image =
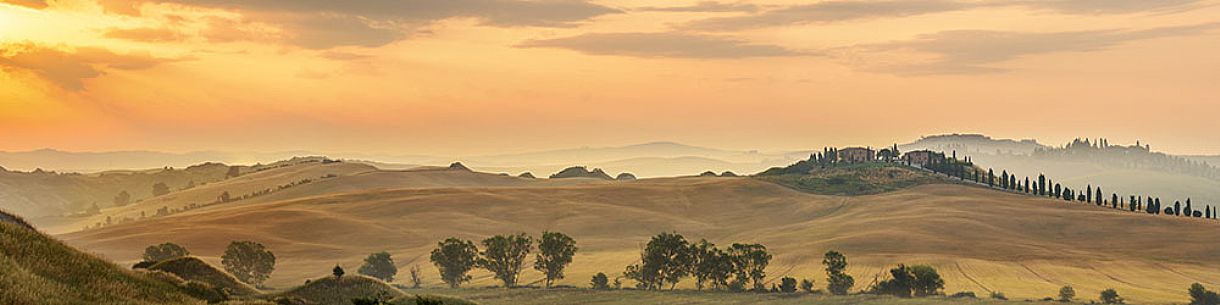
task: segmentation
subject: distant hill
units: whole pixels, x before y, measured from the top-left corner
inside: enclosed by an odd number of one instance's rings
[[[0,165],[11,170],[31,171],[39,168],[50,171],[89,173],[122,169],[126,170],[171,167],[179,168],[209,162],[232,164],[244,164],[267,163],[291,158],[295,156],[319,155],[318,153],[302,151],[294,151],[263,153],[257,152],[230,152],[208,151],[181,153],[170,153],[150,151],[73,152],[50,149],[32,150],[33,151],[10,152],[0,151]]]
[[[0,220],[0,271],[0,287],[0,304],[199,304],[203,302],[188,296],[174,285],[127,270],[93,256],[69,247],[36,231]]]
[[[947,134],[926,136],[911,143],[899,145],[899,149],[904,152],[919,150],[929,150],[948,153],[955,151],[961,156],[984,154],[996,155],[1003,154],[1011,154],[1028,155],[1038,149],[1049,148],[1031,139],[1022,140],[1000,139],[994,139],[988,136],[979,134]]]
[[[400,266],[420,265],[428,287],[442,286],[427,256],[437,242],[449,237],[477,240],[506,232],[525,232],[536,236],[545,230],[571,234],[581,248],[560,285],[586,286],[589,278],[599,272],[614,274],[638,260],[640,245],[659,232],[678,232],[694,240],[705,238],[721,246],[736,242],[761,243],[775,256],[766,272],[769,280],[786,277],[822,279],[821,253],[834,249],[847,254],[859,290],[896,263],[931,264],[941,271],[949,291],[1001,292],[1015,299],[1040,299],[1071,283],[1080,295],[1095,295],[1103,288],[1117,288],[1130,303],[1184,303],[1184,288],[1194,282],[1220,283],[1220,268],[1210,263],[1220,260],[1218,221],[1147,215],[963,185],[923,184],[871,195],[854,196],[824,195],[802,191],[754,178],[661,178],[622,183],[587,179],[527,179],[439,169],[445,179],[505,179],[501,187],[413,187],[350,189],[334,187],[352,178],[414,177],[422,172],[372,172],[304,186],[261,201],[195,211],[63,235],[71,244],[123,261],[138,261],[142,247],[171,239],[197,253],[222,253],[228,240],[258,240],[277,253],[277,267],[268,284],[281,289],[300,285],[301,279],[316,276],[335,264],[358,265],[370,252],[389,251]],[[471,286],[489,286],[496,282],[488,272],[475,270]],[[540,273],[526,269],[520,282],[537,285],[543,279]],[[594,181],[567,185],[563,181]],[[692,287],[688,279],[679,286]]]
[[[615,180],[601,169],[597,168],[590,170],[583,166],[573,166],[575,167],[570,167],[549,176],[550,179],[580,178],[589,178],[607,180]]]

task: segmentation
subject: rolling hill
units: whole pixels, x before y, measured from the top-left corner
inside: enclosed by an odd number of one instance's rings
[[[570,183],[437,169],[423,172],[366,172],[303,185],[256,201],[219,206],[63,235],[66,242],[119,261],[135,261],[144,246],[172,240],[214,265],[230,240],[253,240],[266,244],[280,259],[268,285],[285,288],[327,271],[336,262],[353,271],[368,253],[385,250],[393,254],[401,270],[416,264],[423,268],[426,282],[434,286],[441,284],[426,256],[439,240],[452,236],[475,240],[502,233],[526,232],[535,235],[545,230],[562,231],[575,238],[581,248],[561,285],[584,286],[597,271],[615,275],[637,259],[639,248],[654,234],[673,230],[696,240],[703,238],[723,246],[735,242],[762,242],[776,256],[768,270],[768,280],[788,276],[824,281],[820,255],[831,248],[846,253],[860,290],[887,268],[899,263],[928,263],[938,268],[947,281],[947,291],[1003,292],[1011,298],[1039,299],[1053,294],[1063,285],[1072,284],[1083,297],[1113,287],[1132,303],[1171,303],[1186,300],[1185,289],[1191,283],[1220,284],[1220,268],[1210,264],[1220,259],[1219,222],[1131,213],[954,184],[920,184],[890,192],[860,196],[814,195],[758,179],[694,177]],[[440,175],[426,179],[438,184],[403,184],[387,179],[423,179],[418,175]],[[489,273],[475,271],[475,286],[494,285]],[[539,283],[542,275],[528,270],[521,276],[524,283]],[[343,186],[355,181],[368,186]]]

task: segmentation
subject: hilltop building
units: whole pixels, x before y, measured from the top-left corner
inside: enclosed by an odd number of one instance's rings
[[[876,153],[872,148],[852,147],[840,149],[838,152],[839,161],[849,163],[863,163],[876,161]]]

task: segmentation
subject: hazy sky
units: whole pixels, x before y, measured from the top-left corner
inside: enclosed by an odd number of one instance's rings
[[[1108,137],[1114,143],[1144,140],[1160,151],[1220,154],[1220,1],[1177,0],[1037,0],[741,1],[313,0],[276,1],[270,0],[0,0],[0,151],[51,148],[74,150],[307,150],[393,153],[472,154],[582,146],[605,146],[664,140],[724,148],[777,150],[853,144],[878,146],[938,133],[975,132],[1006,138],[1037,138],[1052,145],[1078,137]]]

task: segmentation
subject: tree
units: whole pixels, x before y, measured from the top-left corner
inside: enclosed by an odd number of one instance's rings
[[[1071,300],[1075,298],[1076,293],[1073,287],[1069,286],[1063,286],[1059,291],[1058,298],[1057,300],[1061,302],[1071,302]]]
[[[167,242],[159,245],[148,246],[145,250],[143,256],[143,260],[146,262],[157,262],[175,258],[188,256],[190,254],[188,250],[181,246],[176,244]]]
[[[230,202],[232,200],[231,197],[230,193],[228,191],[224,191],[222,194],[217,197],[217,202],[224,203]]]
[[[1040,174],[1038,180],[1038,184],[1037,191],[1038,195],[1042,196],[1046,196],[1047,195],[1046,191],[1047,191],[1046,187],[1047,183],[1045,174]]]
[[[592,277],[591,282],[591,288],[597,290],[605,290],[610,288],[609,283],[608,276],[604,273],[600,272]]]
[[[781,283],[779,287],[779,290],[784,293],[795,293],[797,289],[797,279],[789,277],[785,277],[781,279]]]
[[[267,279],[274,270],[276,259],[275,255],[266,249],[262,244],[251,241],[233,241],[228,245],[227,249],[222,257],[222,264],[226,270],[235,277],[244,282],[257,286]]]
[[[752,287],[756,290],[761,290],[763,287],[763,281],[766,277],[765,270],[773,256],[767,252],[766,247],[760,244],[739,244],[735,243],[730,247],[728,252],[733,261],[734,268],[736,272],[736,282],[740,284],[752,283]]]
[[[993,170],[989,168],[988,170],[987,183],[989,187],[994,187],[995,185],[995,175]]]
[[[709,284],[714,289],[721,289],[728,285],[728,278],[733,272],[733,263],[725,252],[705,240],[701,240],[698,242],[691,244],[689,252],[690,254],[691,275],[696,279],[696,289],[701,290]]]
[[[802,279],[800,285],[800,289],[806,292],[811,293],[813,292],[814,285],[814,281],[812,280],[806,279]]]
[[[854,279],[849,275],[844,272],[848,264],[845,255],[833,250],[825,253],[823,261],[828,278],[827,285],[827,290],[834,295],[846,295],[847,293],[854,284]]]
[[[336,279],[338,279],[342,277],[345,273],[344,269],[340,266],[337,263],[333,269],[332,268],[332,273]]]
[[[523,233],[519,233],[515,235],[497,235],[486,239],[482,241],[484,248],[478,261],[479,266],[493,273],[502,282],[505,287],[515,287],[521,268],[533,246],[533,238]]]
[[[409,270],[409,274],[410,280],[412,284],[411,288],[415,288],[417,289],[421,287],[422,283],[422,275],[418,265],[412,265]]]
[[[454,238],[449,238],[438,243],[438,247],[431,252],[430,259],[438,269],[443,281],[448,284],[451,288],[458,288],[462,283],[470,280],[471,278],[467,273],[475,266],[478,253],[478,249],[471,241]]]
[[[675,288],[680,279],[688,274],[690,262],[689,244],[682,235],[674,233],[662,233],[653,237],[646,245],[641,254],[641,263],[629,266],[623,276],[638,282],[641,289],[656,290],[668,283],[671,290]]]
[[[1191,302],[1190,305],[1220,305],[1220,296],[1216,292],[1205,289],[1205,287],[1198,283],[1193,283],[1188,291],[1191,298]]]
[[[166,184],[162,182],[158,182],[152,186],[152,192],[153,196],[159,196],[164,195],[170,193],[170,189],[169,188]]]
[[[1192,203],[1190,198],[1188,198],[1185,205],[1183,209],[1183,214],[1188,217],[1192,217],[1193,215]]]
[[[879,294],[890,295],[903,298],[908,298],[912,296],[913,284],[915,280],[910,268],[905,265],[901,264],[889,271],[891,278],[877,283],[872,289],[872,293]]]
[[[1001,174],[1002,178],[1001,183],[1001,188],[1004,189],[1009,189],[1009,184],[1010,184],[1009,180],[1009,176],[1006,170],[1003,170]]]
[[[545,282],[547,288],[551,287],[552,283],[556,280],[563,279],[565,267],[572,262],[573,257],[578,248],[574,239],[562,233],[556,232],[544,232],[538,247],[540,252],[536,255],[536,260],[534,265],[534,269],[544,273],[546,278]]]
[[[394,277],[398,271],[391,256],[388,252],[382,251],[383,252],[373,253],[366,257],[362,266],[358,269],[358,273],[364,275],[379,279],[385,282],[392,282]]]
[[[122,190],[113,198],[113,202],[115,206],[121,207],[129,204],[131,200],[131,196],[126,190]]]
[[[1120,304],[1124,303],[1124,299],[1117,294],[1116,289],[1110,288],[1104,290],[1100,292],[1099,300],[1104,304]]]
[[[912,287],[914,295],[918,297],[927,296],[938,295],[940,294],[940,290],[944,288],[944,281],[933,267],[925,265],[916,265],[911,267],[911,272],[915,279]]]

